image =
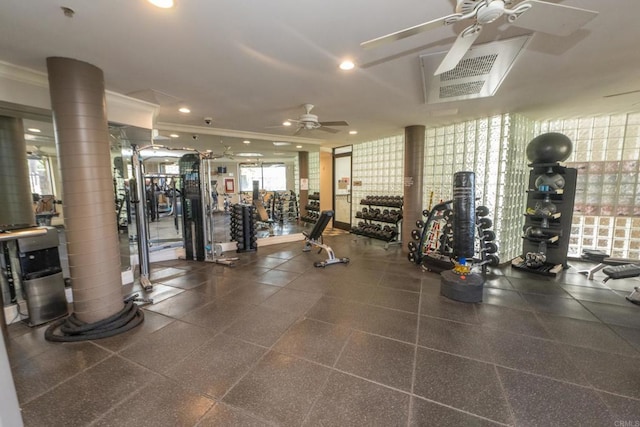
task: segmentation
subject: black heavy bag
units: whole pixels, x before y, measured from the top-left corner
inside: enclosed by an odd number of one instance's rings
[[[458,172],[454,174],[453,195],[454,226],[453,229],[453,245],[454,255],[458,258],[473,258],[475,251],[474,245],[475,241],[475,174],[472,172]]]

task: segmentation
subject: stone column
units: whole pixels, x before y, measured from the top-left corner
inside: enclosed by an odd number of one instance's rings
[[[401,238],[402,242],[403,252],[408,253],[407,245],[411,239],[411,231],[415,228],[415,224],[418,219],[422,219],[422,210],[425,208],[423,202],[423,180],[424,158],[425,134],[425,126],[419,125],[405,127],[404,148],[404,200]]]
[[[51,100],[62,185],[62,196],[75,314],[79,320],[91,323],[107,318],[123,308],[119,245],[110,156],[109,134],[106,113],[105,83],[102,71],[93,65],[70,58],[50,57],[47,62]]]
[[[10,117],[0,116],[0,192],[3,200],[0,212],[0,229],[5,230],[29,227],[35,225],[35,218],[29,178],[28,164],[22,119]]]

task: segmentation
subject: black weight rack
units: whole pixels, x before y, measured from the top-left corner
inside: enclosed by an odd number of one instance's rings
[[[314,224],[316,223],[320,215],[320,192],[315,192],[312,194],[308,195],[308,200],[307,205],[305,205],[306,214],[300,217],[301,221],[309,223]]]
[[[255,206],[247,204],[234,204],[231,209],[230,228],[231,240],[237,242],[237,252],[253,252],[257,250],[256,217],[256,210]]]
[[[365,207],[356,212],[356,218],[361,219],[356,226],[351,228],[350,233],[388,242],[384,247],[387,248],[392,244],[400,244],[403,199],[402,196],[366,196],[359,204]]]

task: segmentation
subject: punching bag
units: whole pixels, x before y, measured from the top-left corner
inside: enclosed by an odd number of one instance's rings
[[[462,258],[473,258],[475,251],[475,176],[473,172],[458,172],[454,174],[453,193],[453,209],[454,213],[453,228],[453,253],[459,260]]]

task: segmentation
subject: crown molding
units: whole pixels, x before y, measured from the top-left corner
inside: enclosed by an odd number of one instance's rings
[[[165,131],[211,135],[251,139],[257,139],[271,141],[279,141],[303,144],[321,145],[329,141],[318,139],[312,139],[293,136],[287,136],[264,133],[217,128],[169,123],[163,122],[159,122],[155,124],[158,130]]]

